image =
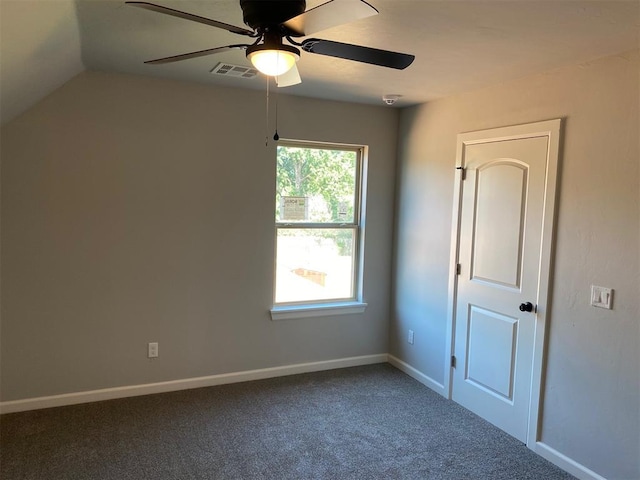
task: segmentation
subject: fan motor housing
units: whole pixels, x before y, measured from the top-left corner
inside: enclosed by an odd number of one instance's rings
[[[259,30],[274,26],[277,26],[294,17],[304,13],[306,6],[306,0],[240,0],[240,5],[243,12],[243,22],[254,30]]]

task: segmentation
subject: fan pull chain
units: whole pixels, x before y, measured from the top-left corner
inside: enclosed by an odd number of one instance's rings
[[[266,109],[265,130],[265,146],[268,146],[268,139],[269,133],[268,135],[269,125],[269,86],[270,80],[268,76],[266,78],[267,82],[266,87]]]
[[[275,99],[275,132],[273,138],[273,140],[277,142],[279,140],[278,127],[278,100],[279,96],[278,91],[276,88]]]

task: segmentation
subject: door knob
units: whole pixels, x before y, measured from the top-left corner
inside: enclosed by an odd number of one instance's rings
[[[523,312],[532,312],[534,307],[532,303],[531,302],[527,302],[525,303],[521,303],[519,307],[519,310]]]

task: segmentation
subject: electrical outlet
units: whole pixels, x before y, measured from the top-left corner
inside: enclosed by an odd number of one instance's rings
[[[158,343],[156,342],[152,342],[148,344],[148,358],[154,358],[158,357]]]
[[[591,306],[607,309],[612,309],[612,301],[613,289],[610,288],[592,285],[591,288]]]
[[[414,343],[414,332],[413,330],[409,330],[408,333],[408,343],[413,345]]]

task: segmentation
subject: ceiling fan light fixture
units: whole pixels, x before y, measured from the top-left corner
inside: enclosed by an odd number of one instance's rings
[[[297,48],[287,45],[279,45],[275,48],[270,45],[263,44],[248,47],[246,53],[247,57],[255,67],[260,72],[268,76],[278,76],[283,74],[290,70],[300,58],[300,52]]]

